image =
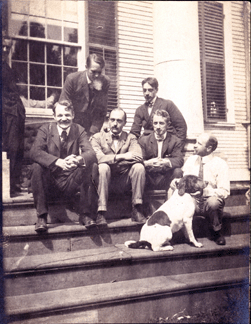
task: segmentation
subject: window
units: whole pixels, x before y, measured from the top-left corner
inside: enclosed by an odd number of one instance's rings
[[[112,109],[117,107],[117,60],[116,37],[116,1],[88,1],[88,24],[89,28],[88,33],[88,40],[89,54],[96,53],[100,55],[104,58],[105,62],[105,74],[110,78],[111,82],[110,87],[108,93],[108,111],[111,111]]]
[[[22,96],[21,96],[26,108],[48,108],[52,105],[51,102],[57,100],[63,86],[66,77],[69,73],[77,71],[78,64],[77,59],[77,55],[79,47],[78,40],[78,14],[77,1],[29,0],[23,0],[21,1],[11,1],[11,9],[9,25],[9,34],[14,39],[11,60],[12,67],[16,74],[17,80]]]
[[[199,27],[200,49],[201,79],[202,90],[203,110],[205,122],[213,122],[226,121],[227,117],[226,100],[224,50],[224,25],[223,4],[216,2],[199,1],[198,5],[199,13]]]

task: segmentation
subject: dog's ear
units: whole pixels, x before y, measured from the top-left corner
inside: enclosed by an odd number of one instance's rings
[[[178,193],[181,197],[182,196],[185,194],[186,188],[186,184],[187,186],[186,181],[186,177],[184,177],[179,181],[178,186]]]

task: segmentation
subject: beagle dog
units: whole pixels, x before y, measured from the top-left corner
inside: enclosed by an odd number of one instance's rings
[[[169,242],[172,238],[173,234],[182,228],[186,237],[194,246],[199,248],[204,246],[195,239],[192,227],[192,221],[196,206],[193,195],[197,197],[203,195],[203,190],[206,186],[206,183],[201,180],[196,176],[192,175],[185,175],[179,182],[176,189],[170,199],[166,201],[162,206],[153,213],[141,229],[140,236],[140,240],[136,242],[134,241],[126,241],[125,245],[130,248],[148,248],[154,251],[170,251],[174,249]]]

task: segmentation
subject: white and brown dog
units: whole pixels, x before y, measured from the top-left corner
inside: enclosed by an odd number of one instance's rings
[[[192,227],[193,216],[195,212],[196,204],[192,195],[201,196],[206,185],[206,184],[196,176],[192,175],[186,175],[181,179],[177,185],[178,189],[176,189],[170,199],[166,201],[162,206],[153,213],[141,229],[140,236],[140,240],[136,242],[134,241],[126,241],[125,245],[130,248],[149,248],[155,251],[169,251],[174,249],[169,242],[172,238],[173,234],[182,228],[187,239],[196,247],[200,247],[204,246],[195,239]]]

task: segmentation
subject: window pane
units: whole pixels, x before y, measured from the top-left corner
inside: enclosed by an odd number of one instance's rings
[[[63,6],[64,4],[63,11],[63,18],[64,20],[77,22],[78,20],[78,14],[77,1],[72,0],[70,1],[63,1]]]
[[[44,23],[37,22],[31,21],[30,24],[30,36],[32,37],[45,38],[45,30]]]
[[[34,86],[30,87],[30,98],[36,100],[45,100],[45,88],[37,87],[32,87]]]
[[[64,48],[64,65],[73,66],[77,66],[77,57],[78,49],[74,47],[70,47],[66,46]]]
[[[10,37],[11,36],[13,37],[17,35],[27,36],[28,34],[28,25],[26,19],[27,21],[28,17],[23,15],[13,14],[11,14],[11,18],[9,28]]]
[[[64,67],[64,83],[66,78],[70,73],[77,72],[77,68],[72,68]]]
[[[31,41],[29,45],[30,49],[30,51],[29,55],[30,61],[35,62],[44,62],[44,44],[39,42],[33,41]]]
[[[31,0],[29,1],[30,11],[30,15],[41,16],[45,16],[45,0]]]
[[[27,61],[27,42],[23,40],[17,40],[13,42],[15,43],[14,44],[13,48],[14,48],[12,56],[13,61],[14,60],[18,60]]]
[[[12,68],[15,73],[17,80],[17,82],[21,82],[26,84],[28,83],[27,70],[28,64],[26,63],[12,62]]]
[[[47,17],[50,18],[57,19],[61,20],[61,13],[62,1],[58,1],[50,0],[51,1],[47,1],[46,5],[46,9]]]
[[[40,85],[44,85],[45,83],[45,66],[43,65],[34,64],[30,64],[30,82],[31,84]]]
[[[65,27],[64,28],[64,41],[75,43],[78,43],[78,32],[77,28]]]
[[[50,39],[58,40],[62,40],[62,35],[60,23],[59,21],[49,20],[47,20],[47,38]]]
[[[56,64],[61,65],[61,46],[50,44],[48,44],[47,47],[47,63]]]
[[[31,1],[27,0],[24,0],[20,1],[11,1],[11,11],[14,12],[26,14],[30,13],[29,12],[29,2]]]
[[[61,75],[61,67],[51,66],[47,66],[47,84],[50,86],[62,86]]]

